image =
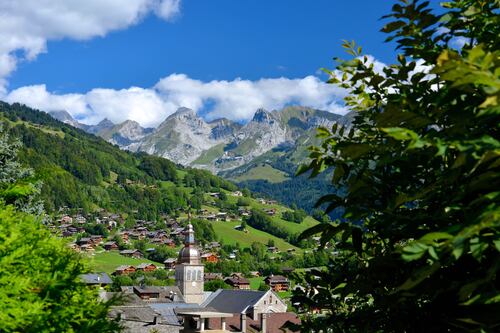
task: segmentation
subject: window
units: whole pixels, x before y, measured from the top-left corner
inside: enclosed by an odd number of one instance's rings
[[[191,270],[187,270],[187,276],[186,280],[189,281],[191,280]]]
[[[197,273],[197,280],[200,281],[202,280],[202,274],[201,270],[198,270]]]

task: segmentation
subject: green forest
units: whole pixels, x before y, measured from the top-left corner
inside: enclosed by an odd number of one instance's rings
[[[42,184],[41,198],[48,212],[53,212],[62,207],[81,208],[83,212],[92,212],[99,208],[132,216],[139,219],[157,220],[162,213],[173,214],[176,210],[185,209],[193,203],[199,202],[196,193],[219,192],[221,188],[229,191],[237,189],[234,184],[213,175],[207,171],[184,168],[165,159],[148,155],[143,153],[135,154],[123,151],[100,138],[55,120],[47,114],[18,104],[11,105],[1,102],[0,107],[0,119],[4,124],[5,129],[13,138],[17,138],[23,143],[19,156],[20,162],[33,168],[35,176]],[[161,186],[166,181],[193,189],[193,196],[175,187]]]

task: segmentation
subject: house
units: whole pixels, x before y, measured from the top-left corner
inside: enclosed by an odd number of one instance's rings
[[[290,280],[287,278],[281,275],[270,275],[264,279],[264,281],[273,291],[277,292],[284,291],[288,291],[290,287]]]
[[[273,253],[278,253],[279,251],[279,249],[278,248],[274,246],[270,246],[269,248],[268,246],[268,252]]]
[[[278,211],[274,208],[270,209],[266,209],[265,212],[266,213],[270,216],[275,216],[277,212]]]
[[[149,272],[155,271],[157,268],[154,264],[150,263],[140,263],[136,268],[138,271]]]
[[[127,275],[131,273],[135,273],[136,272],[136,268],[134,266],[130,265],[122,265],[118,267],[117,267],[114,272],[113,275],[117,276],[120,275]]]
[[[218,280],[222,280],[223,278],[223,277],[222,273],[204,273],[204,278],[205,282],[209,281]]]
[[[288,321],[299,324],[300,321],[295,314],[287,312],[287,305],[278,295],[271,290],[265,291],[239,290],[228,290],[220,289],[215,292],[201,305],[205,307],[224,313],[232,313],[234,317],[226,318],[226,327],[230,327],[232,331],[245,332],[257,332],[264,331],[268,333],[279,333],[283,332],[280,328]],[[216,330],[221,328],[221,321],[216,319],[214,320],[209,320],[208,326],[212,329]]]
[[[213,253],[208,252],[210,253],[201,254],[201,258],[204,262],[213,263],[217,263],[218,261],[218,256]]]
[[[241,277],[228,277],[223,281],[226,283],[234,289],[243,290],[249,290],[250,288],[250,282],[248,279]]]
[[[99,245],[103,240],[103,236],[101,235],[91,235],[90,238],[93,244],[95,245]]]
[[[133,292],[142,299],[148,300],[151,299],[156,299],[160,298],[160,289],[155,287],[142,287],[134,286],[133,288]]]
[[[110,241],[103,244],[103,248],[107,251],[114,250],[118,250],[119,248],[115,241]]]
[[[92,244],[83,244],[79,246],[80,250],[81,251],[86,252],[90,252],[94,251],[94,248]]]
[[[88,285],[97,285],[103,287],[112,284],[113,282],[107,273],[90,273],[88,274],[84,274],[80,275],[80,277],[83,281],[85,283]]]
[[[119,252],[120,254],[124,256],[138,258],[142,258],[143,256],[143,255],[140,251],[136,249],[131,249],[133,250],[123,250]]]
[[[80,238],[76,243],[80,246],[85,245],[92,244],[92,240],[91,239],[87,237],[82,237],[84,238]]]
[[[243,193],[242,192],[237,190],[237,191],[232,192],[232,195],[236,197],[242,197],[243,195]]]
[[[168,258],[164,261],[165,269],[175,269],[175,267],[177,260],[176,258]]]

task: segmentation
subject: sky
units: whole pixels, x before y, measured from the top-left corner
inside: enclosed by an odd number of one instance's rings
[[[381,65],[391,62],[395,56],[394,44],[383,43],[386,36],[379,32],[385,22],[379,18],[389,12],[393,1],[352,0],[126,0],[0,0],[0,99],[10,102],[20,102],[45,111],[66,110],[83,123],[94,124],[106,117],[116,123],[128,119],[136,120],[144,126],[156,126],[179,107],[184,106],[200,112],[208,119],[224,117],[237,121],[249,120],[257,108],[278,109],[291,104],[298,104],[340,113],[346,112],[341,101],[346,92],[324,82],[327,77],[319,71],[321,67],[334,68],[333,57],[349,57],[341,48],[342,39],[355,40],[374,61]]]

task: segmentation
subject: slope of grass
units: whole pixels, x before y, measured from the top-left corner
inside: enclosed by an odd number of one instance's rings
[[[266,180],[272,183],[279,183],[284,181],[288,179],[288,177],[286,173],[280,170],[274,168],[267,164],[259,165],[250,169],[246,172],[235,178],[234,179],[235,181],[240,182],[250,180],[254,180],[261,179]]]
[[[234,227],[240,225],[241,223],[236,221],[228,222],[223,222],[219,221],[217,222],[211,222],[215,231],[216,235],[220,237],[224,243],[231,244],[239,243],[243,247],[250,247],[253,242],[265,244],[271,239],[274,241],[275,245],[279,250],[284,251],[291,248],[298,250],[300,249],[281,239],[267,233],[248,226],[247,227],[248,233],[234,229]]]
[[[135,266],[142,263],[152,263],[159,267],[163,267],[163,263],[159,263],[146,259],[138,259],[127,257],[121,255],[116,251],[111,251],[107,252],[103,251],[104,252],[96,253],[91,258],[91,264],[94,271],[110,273],[114,272],[117,267],[121,265],[133,265]]]
[[[194,164],[208,164],[212,162],[215,159],[220,156],[224,154],[224,148],[225,144],[221,143],[203,152],[193,163]]]

